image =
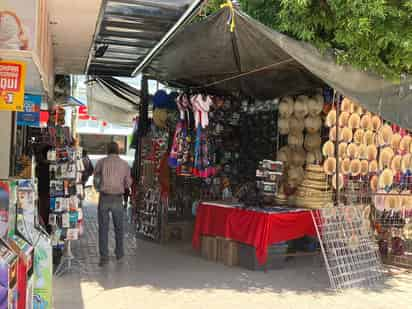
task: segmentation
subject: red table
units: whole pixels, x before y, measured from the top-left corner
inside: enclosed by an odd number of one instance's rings
[[[200,249],[200,235],[218,236],[230,239],[255,247],[257,258],[260,264],[266,263],[268,246],[276,243],[290,240],[302,237],[306,235],[316,237],[316,231],[310,211],[297,211],[274,213],[252,210],[248,210],[223,204],[211,203],[201,203],[198,208],[196,214],[196,221],[192,244],[195,249]]]

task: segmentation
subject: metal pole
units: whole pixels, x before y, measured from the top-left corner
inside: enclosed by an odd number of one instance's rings
[[[339,100],[336,95],[336,91],[334,89],[333,102],[334,104],[336,99],[336,130],[335,147],[336,167],[336,206],[339,206],[340,198],[340,188],[339,177],[340,173],[339,166],[339,155],[340,125],[339,121],[340,113],[340,104]]]

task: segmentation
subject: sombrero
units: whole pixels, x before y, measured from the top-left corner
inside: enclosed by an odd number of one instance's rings
[[[356,129],[359,128],[360,124],[360,118],[359,114],[355,113],[353,113],[350,117],[348,121],[348,127],[352,129]]]
[[[304,128],[304,123],[301,119],[297,119],[297,118],[293,116],[289,118],[289,132],[295,133],[296,132],[298,133],[303,132]]]
[[[319,133],[316,133],[312,134],[308,134],[305,136],[304,145],[304,146],[307,151],[311,151],[316,149],[320,149],[321,143],[321,137]]]
[[[375,175],[371,177],[370,183],[370,187],[372,191],[372,192],[376,192],[378,187],[378,176]]]
[[[339,158],[344,158],[346,157],[347,149],[348,144],[344,142],[340,142],[338,148],[338,152]]]
[[[304,171],[302,167],[293,167],[289,169],[288,174],[288,184],[293,188],[297,186],[302,182],[304,175]]]
[[[396,133],[392,135],[391,143],[390,144],[395,153],[399,150],[400,145],[402,138],[400,134],[398,133]]]
[[[335,147],[333,142],[329,141],[328,141],[323,145],[322,150],[322,152],[324,157],[333,157],[335,154]]]
[[[351,161],[350,166],[350,172],[352,176],[358,176],[361,172],[361,161],[359,159],[355,159]]]
[[[321,165],[315,164],[310,164],[306,166],[306,171],[311,172],[317,173],[320,174],[324,173],[323,168]]]
[[[354,103],[354,101],[351,107],[351,113],[356,113],[360,115],[362,115],[363,111],[363,109],[358,103]]]
[[[391,165],[392,170],[396,175],[396,173],[401,171],[402,164],[402,156],[400,155],[395,155],[392,160]]]
[[[336,182],[337,178],[338,177],[339,177],[339,191],[342,190],[342,189],[344,185],[344,178],[342,174],[340,174],[338,175],[340,176],[336,176],[339,174],[335,174],[334,174],[332,178],[332,185],[335,190],[337,190]]]
[[[392,170],[388,168],[385,168],[379,177],[379,188],[383,189],[392,185],[393,183],[393,175],[394,177]]]
[[[316,162],[316,156],[314,152],[308,152],[306,153],[306,157],[305,159],[306,165],[313,164],[317,163]]]
[[[342,160],[340,166],[340,171],[341,171],[343,175],[348,175],[350,173],[350,169],[351,163],[350,159],[346,158]]]
[[[290,147],[286,146],[281,147],[277,153],[277,160],[280,161],[287,163],[288,163],[289,160],[291,155],[291,151]]]
[[[308,133],[314,133],[319,132],[322,126],[322,121],[320,117],[321,116],[307,116],[309,117],[305,118],[304,125]]]
[[[401,163],[401,169],[403,173],[405,173],[409,170],[411,170],[412,166],[412,156],[409,152],[408,154],[403,155]]]
[[[372,173],[376,173],[378,170],[378,164],[376,160],[372,160],[371,162],[370,160],[369,167],[369,172]]]
[[[404,153],[409,151],[412,139],[412,137],[409,135],[405,135],[402,139],[399,146],[399,150]]]
[[[391,194],[386,196],[385,197],[384,201],[385,209],[397,209],[401,208],[402,202],[402,200],[397,191],[393,190],[389,193]]]
[[[359,152],[359,158],[362,159],[367,159],[368,157],[367,150],[368,148],[369,147],[364,144],[360,144],[358,148]]]
[[[319,163],[323,161],[322,153],[320,149],[316,150],[313,152],[315,156],[317,164],[318,163]]]
[[[324,162],[324,170],[325,174],[330,175],[332,175],[336,170],[336,159],[333,157],[328,157]]]
[[[361,174],[362,176],[366,176],[369,172],[369,162],[366,160],[361,160]]]
[[[289,132],[289,119],[287,118],[279,118],[278,121],[278,126],[279,134],[283,135],[287,135]]]
[[[375,144],[376,140],[376,136],[374,132],[372,130],[368,130],[364,132],[363,143],[366,145],[371,145]]]
[[[386,124],[381,127],[380,134],[381,135],[380,139],[383,144],[383,145],[387,145],[391,144],[391,142],[393,134],[392,128],[390,125]]]
[[[308,112],[308,98],[309,97],[301,95],[303,96],[298,96],[295,102],[294,107],[294,114],[296,118],[301,119],[305,118],[307,116]]]
[[[373,118],[371,120],[372,124],[372,127],[374,131],[378,131],[380,129],[381,125],[381,120],[379,116],[375,115],[371,117]]]
[[[410,209],[412,206],[412,195],[410,191],[409,190],[405,190],[401,192],[401,197],[400,195],[401,201],[401,207],[408,209]]]
[[[303,148],[299,147],[298,147],[294,149],[293,150],[291,156],[291,165],[293,165],[295,167],[300,167],[304,165],[305,164],[306,154],[305,150]]]
[[[367,113],[363,115],[360,122],[360,127],[363,129],[370,129],[372,126],[371,121],[371,117],[370,113]]]
[[[288,136],[288,144],[291,146],[299,146],[299,147],[303,145],[304,139],[303,135],[302,133],[294,132],[295,133],[290,133]]]
[[[385,147],[381,152],[380,154],[379,161],[380,168],[382,169],[390,166],[391,161],[394,155],[394,151],[389,147]]]
[[[348,145],[347,150],[347,156],[352,159],[356,159],[359,158],[359,150],[357,145],[353,143],[352,143]]]
[[[363,142],[364,134],[365,133],[363,129],[357,129],[354,134],[354,137],[353,138],[355,143],[360,144]]]
[[[348,126],[349,118],[350,118],[350,114],[347,112],[342,112],[339,117],[339,125],[340,127],[344,127]]]
[[[165,128],[167,127],[167,123],[168,113],[167,109],[161,108],[156,108],[153,113],[153,121],[155,125],[159,128]]]
[[[330,129],[329,134],[329,139],[332,141],[336,141],[337,139],[337,131],[336,126],[334,126]],[[339,130],[339,141],[343,140],[342,139],[342,132],[343,131]]]
[[[333,127],[336,123],[336,111],[335,109],[331,109],[328,114],[325,121],[326,126],[331,127]]]
[[[376,160],[377,158],[378,150],[376,146],[372,144],[367,146],[367,158],[369,161]]]
[[[349,143],[351,142],[353,137],[353,133],[351,129],[347,127],[343,127],[345,128],[341,128],[341,137],[344,142]]]
[[[294,106],[294,101],[292,97],[287,96],[287,97],[282,98],[279,104],[278,110],[279,112],[280,117],[284,118],[288,118],[293,114]]]
[[[322,112],[324,103],[324,98],[322,95],[318,94],[309,100],[308,105],[308,109],[309,115],[313,116],[317,116],[318,115]]]
[[[349,99],[345,97],[342,101],[341,106],[341,110],[344,112],[350,113],[352,108],[352,104],[353,104],[350,99]]]

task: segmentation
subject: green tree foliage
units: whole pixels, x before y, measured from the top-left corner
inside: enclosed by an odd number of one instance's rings
[[[239,0],[242,10],[269,27],[303,41],[310,42],[323,51],[331,48],[336,55],[339,63],[352,65],[359,69],[374,72],[388,79],[397,80],[402,73],[412,74],[412,0],[270,0]],[[209,1],[209,12],[218,9],[224,0]]]

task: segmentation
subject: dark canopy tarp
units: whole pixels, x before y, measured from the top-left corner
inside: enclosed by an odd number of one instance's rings
[[[323,85],[327,84],[347,96],[359,102],[370,111],[381,115],[385,119],[412,130],[412,114],[409,109],[412,102],[412,90],[411,83],[404,83],[403,87],[393,84],[374,75],[356,70],[349,66],[339,66],[331,55],[323,55],[311,45],[292,39],[265,26],[241,12],[235,10],[235,31],[230,33],[230,9],[223,9],[202,22],[191,24],[182,29],[154,60],[145,71],[149,76],[172,85],[184,88],[207,88],[213,91],[228,93],[238,93],[262,99],[270,99],[288,94],[292,95],[312,90]]]

